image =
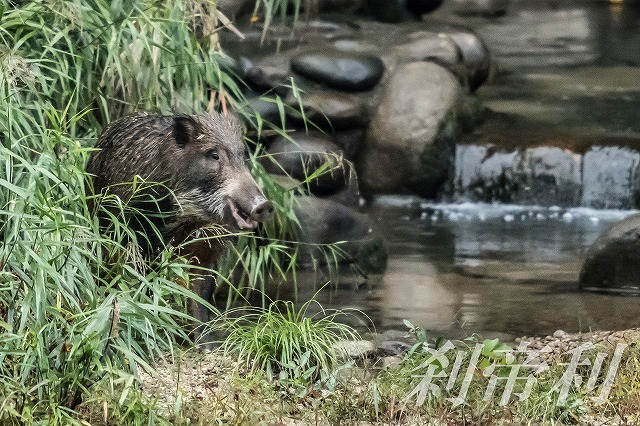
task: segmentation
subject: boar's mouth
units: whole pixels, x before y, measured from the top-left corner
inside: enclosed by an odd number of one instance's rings
[[[227,200],[227,205],[237,228],[241,230],[253,230],[258,226],[258,222],[250,217],[249,213],[245,212],[233,199],[229,198]]]

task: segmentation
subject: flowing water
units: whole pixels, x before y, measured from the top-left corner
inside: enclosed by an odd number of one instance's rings
[[[384,274],[370,277],[363,285],[363,279],[342,277],[340,283],[320,293],[317,299],[327,308],[358,308],[368,315],[378,330],[404,329],[403,318],[447,337],[460,337],[475,333],[506,338],[553,333],[558,328],[569,332],[636,327],[640,325],[640,298],[579,292],[577,283],[583,255],[599,234],[632,211],[572,209],[474,204],[432,204],[400,197],[382,197],[368,209],[378,230],[384,235],[389,253],[388,267]],[[469,18],[462,22],[474,28],[483,36],[499,62],[501,71],[495,81],[479,89],[479,96],[496,117],[510,116],[508,121],[489,119],[474,136],[479,142],[495,134],[523,145],[565,142],[572,148],[612,143],[640,148],[640,3],[630,1],[537,1],[515,1],[506,16],[497,18]],[[305,300],[314,292],[307,286],[300,296]]]

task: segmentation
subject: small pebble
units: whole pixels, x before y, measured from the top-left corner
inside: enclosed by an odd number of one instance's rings
[[[561,330],[558,330],[553,333],[553,337],[558,339],[563,338],[567,336],[567,334],[565,331]]]

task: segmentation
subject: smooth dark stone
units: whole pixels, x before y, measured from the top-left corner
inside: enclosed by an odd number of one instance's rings
[[[640,252],[640,214],[636,214],[619,222],[599,237],[587,253],[580,275],[580,288],[584,290],[613,293],[640,295]]]
[[[298,55],[292,59],[291,64],[293,71],[313,81],[324,84],[333,88],[349,91],[362,91],[371,89],[377,84],[384,72],[384,65],[381,59],[374,55],[348,54],[338,51],[328,52],[309,53]]]

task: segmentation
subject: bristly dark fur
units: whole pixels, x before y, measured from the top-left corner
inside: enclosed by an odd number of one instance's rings
[[[136,113],[114,121],[105,128],[87,165],[87,171],[94,176],[93,189],[96,194],[115,194],[135,209],[141,209],[154,226],[143,220],[139,220],[133,212],[133,223],[140,224],[134,229],[150,243],[144,249],[149,255],[167,243],[183,243],[198,229],[219,225],[231,229],[251,229],[270,217],[274,206],[266,199],[249,172],[245,162],[241,128],[236,118],[215,113],[211,114],[162,116],[145,113]],[[212,268],[221,252],[220,243],[198,243],[189,245],[189,253],[181,253],[192,258],[194,264]],[[211,296],[211,286],[199,283],[195,290],[203,299]],[[146,181],[145,188],[134,196],[131,184],[136,179]],[[205,322],[208,313],[200,306],[192,314]],[[158,239],[151,229],[155,227],[162,233]],[[108,220],[108,216],[102,215],[101,221]]]

